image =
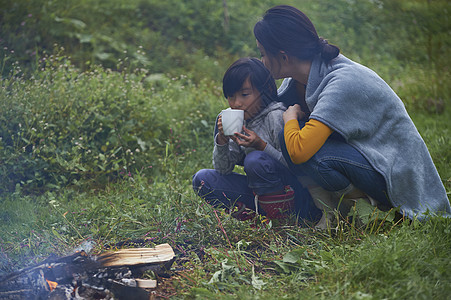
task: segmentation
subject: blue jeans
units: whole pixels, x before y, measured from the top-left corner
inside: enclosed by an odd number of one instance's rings
[[[278,134],[284,157],[291,171],[298,176],[308,176],[317,184],[326,190],[334,192],[338,195],[342,195],[349,191],[352,185],[379,202],[382,208],[392,207],[392,204],[388,201],[386,183],[384,177],[372,167],[365,157],[358,151],[350,145],[337,133],[333,133],[326,141],[319,151],[312,156],[307,162],[297,165],[292,162],[287,151],[284,138],[283,130]],[[301,128],[304,124],[300,122]]]
[[[249,208],[255,210],[254,198],[254,194],[261,195],[282,191],[286,185],[290,185],[295,192],[295,206],[296,212],[302,219],[315,220],[320,216],[320,210],[315,206],[311,197],[307,189],[302,186],[291,171],[285,166],[266,153],[261,151],[254,151],[245,156],[244,162],[244,167],[245,175],[234,173],[223,175],[213,169],[203,169],[197,172],[193,177],[193,188],[195,192],[209,203],[215,206],[220,206],[230,208],[238,201],[243,203]]]

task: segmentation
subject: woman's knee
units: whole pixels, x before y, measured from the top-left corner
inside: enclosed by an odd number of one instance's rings
[[[315,181],[326,190],[335,192],[344,191],[351,183],[350,179],[346,176],[346,172],[342,172],[339,168],[338,169],[332,160],[324,159],[326,160],[313,161],[314,166],[311,166],[311,169],[316,170],[312,175]]]

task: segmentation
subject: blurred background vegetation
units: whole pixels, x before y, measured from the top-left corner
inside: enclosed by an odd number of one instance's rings
[[[152,0],[117,0],[103,1],[85,0],[81,1],[71,0],[62,1],[28,0],[11,1],[1,0],[0,5],[0,43],[2,54],[28,68],[36,68],[40,57],[44,54],[54,53],[55,46],[64,47],[64,55],[69,55],[73,64],[82,71],[96,64],[115,70],[123,68],[145,68],[151,73],[169,73],[173,75],[188,73],[198,80],[203,77],[220,78],[224,68],[236,56],[257,55],[252,29],[255,23],[267,8],[281,3],[273,0],[256,1],[216,0],[183,1],[173,0],[162,1]],[[320,35],[341,47],[343,53],[366,64],[379,64],[396,63],[386,67],[398,72],[397,67],[402,68],[412,64],[424,64],[436,72],[446,72],[449,64],[450,29],[449,16],[450,3],[445,0],[411,0],[407,1],[393,0],[336,0],[284,1],[298,7],[310,17],[316,26]],[[3,64],[2,74],[6,75],[11,67]],[[118,60],[128,60],[118,67]]]
[[[164,176],[159,170],[149,165],[163,161],[165,156],[184,154],[197,148],[209,151],[211,129],[215,115],[225,104],[221,94],[221,79],[224,71],[232,61],[242,56],[258,56],[252,29],[265,10],[280,2],[272,0],[199,0],[195,1],[123,0],[98,1],[90,0],[27,0],[12,1],[0,0],[0,72],[2,80],[0,107],[0,191],[13,191],[17,185],[37,191],[78,183],[83,179],[103,185],[113,178],[139,170]],[[340,47],[345,55],[375,70],[389,83],[402,98],[410,112],[425,111],[434,114],[445,114],[450,92],[450,47],[449,1],[429,0],[390,1],[386,0],[314,0],[308,1],[284,1],[303,10],[316,25],[319,34]],[[437,147],[449,147],[449,139],[444,137]],[[449,173],[439,168],[442,175],[449,179]],[[449,162],[449,154],[445,154],[445,162]]]

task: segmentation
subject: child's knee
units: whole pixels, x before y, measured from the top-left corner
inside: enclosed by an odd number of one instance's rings
[[[198,193],[202,190],[200,189],[204,189],[206,185],[206,182],[208,182],[210,175],[211,170],[207,169],[201,169],[203,170],[199,170],[193,177],[192,183],[194,191],[197,193]]]
[[[267,160],[265,157],[266,154],[262,151],[253,151],[246,155],[244,162],[244,169],[245,173],[249,176],[252,176],[252,174],[261,174],[266,171],[265,169],[265,165]]]

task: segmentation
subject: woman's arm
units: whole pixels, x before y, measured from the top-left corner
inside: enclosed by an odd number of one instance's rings
[[[328,126],[317,120],[311,119],[305,123],[305,126],[301,129],[299,125],[298,118],[300,107],[297,105],[291,107],[285,112],[284,117],[285,124],[284,129],[284,137],[287,150],[290,157],[293,163],[298,164],[306,162],[321,148],[327,139],[333,132]]]

